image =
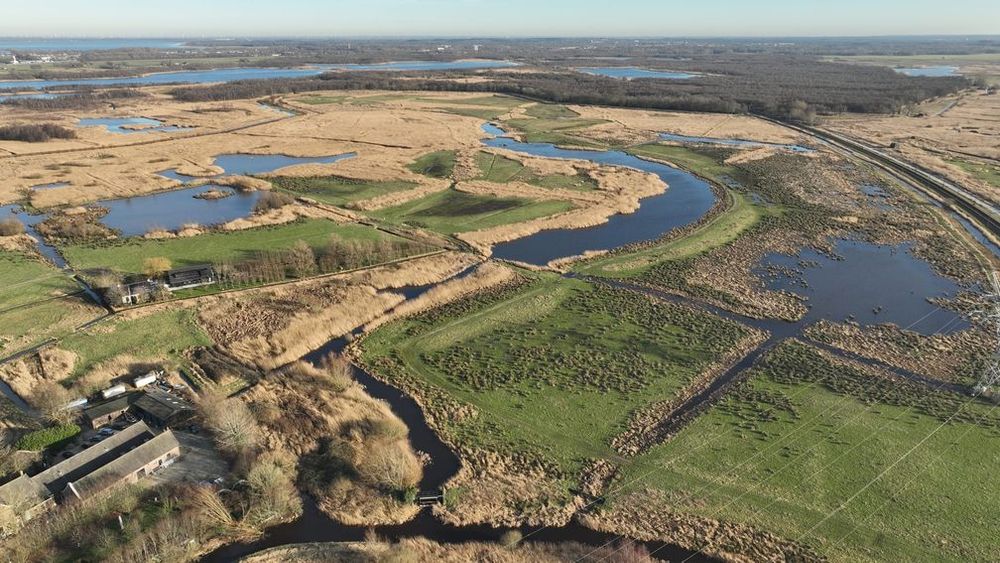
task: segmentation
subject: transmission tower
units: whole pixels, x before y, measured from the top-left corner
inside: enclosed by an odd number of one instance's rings
[[[977,395],[987,393],[994,387],[1000,384],[1000,283],[997,272],[993,271],[989,276],[993,291],[986,295],[986,306],[983,310],[977,311],[973,314],[980,318],[983,322],[993,326],[995,349],[974,390]]]

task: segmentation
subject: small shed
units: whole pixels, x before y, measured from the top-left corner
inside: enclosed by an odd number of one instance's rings
[[[215,274],[213,266],[209,264],[200,264],[171,270],[166,273],[166,279],[167,287],[171,290],[176,290],[206,285],[215,283]]]
[[[112,422],[131,407],[132,403],[138,398],[138,394],[132,394],[124,395],[84,409],[83,413],[84,417],[88,422],[95,430]]]

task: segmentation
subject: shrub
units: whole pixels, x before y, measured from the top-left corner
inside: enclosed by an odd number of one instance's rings
[[[164,273],[171,269],[172,263],[168,258],[162,257],[152,257],[144,259],[143,263],[143,273],[151,277],[155,277]]]
[[[262,193],[260,197],[254,206],[253,211],[256,214],[261,214],[274,209],[278,209],[292,203],[295,199],[286,194],[268,191]]]
[[[0,140],[31,142],[44,142],[54,138],[59,139],[69,139],[76,138],[76,133],[70,129],[54,124],[46,123],[44,124],[15,124],[0,127]]]
[[[41,451],[49,447],[72,438],[81,432],[81,428],[75,424],[63,424],[31,432],[23,436],[16,442],[15,446],[18,450]]]
[[[23,224],[16,218],[12,217],[0,220],[0,236],[11,236],[24,233],[25,229]]]

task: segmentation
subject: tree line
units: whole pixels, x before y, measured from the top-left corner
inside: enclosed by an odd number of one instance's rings
[[[671,69],[699,73],[695,78],[684,80],[639,79],[623,80],[585,74],[571,70],[553,68],[547,72],[498,75],[476,74],[491,79],[472,82],[454,80],[470,74],[461,71],[426,73],[334,72],[311,78],[241,81],[206,87],[180,87],[170,92],[175,99],[188,102],[223,101],[320,90],[417,90],[495,93],[530,97],[553,102],[729,113],[752,112],[786,119],[801,111],[798,102],[805,103],[813,112],[895,113],[907,105],[954,92],[970,84],[963,77],[909,77],[884,67],[826,62],[803,56],[744,55],[713,59],[669,62]]]

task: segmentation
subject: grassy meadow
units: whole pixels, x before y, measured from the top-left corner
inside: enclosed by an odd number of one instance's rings
[[[460,422],[447,420],[441,430],[465,447],[515,454],[538,455],[570,473],[577,472],[585,459],[615,456],[609,441],[623,430],[633,410],[676,395],[710,362],[746,335],[741,326],[682,307],[650,300],[636,294],[546,275],[523,284],[486,292],[377,330],[362,343],[362,358],[375,371],[391,380],[398,378],[433,394],[442,392],[459,404],[471,404],[483,414]]]
[[[520,198],[503,198],[467,193],[449,189],[400,205],[371,212],[374,217],[393,223],[404,223],[446,234],[465,232],[525,221],[556,214],[572,209],[573,205],[565,201],[536,201]]]
[[[675,501],[668,510],[753,525],[791,539],[800,539],[816,551],[836,561],[992,561],[997,554],[994,521],[997,493],[990,477],[1000,457],[1000,413],[969,397],[931,392],[915,384],[890,381],[831,360],[804,344],[786,342],[753,370],[751,378],[670,440],[630,463],[610,487],[615,493],[608,506],[651,488],[662,491]]]
[[[50,338],[60,336],[69,332],[75,327],[102,314],[103,310],[81,293],[80,288],[69,276],[48,263],[18,252],[0,251],[0,358]]]
[[[192,237],[161,239],[130,238],[118,244],[108,245],[74,245],[63,248],[64,256],[73,267],[81,270],[107,268],[126,273],[142,272],[144,259],[151,257],[165,257],[171,260],[174,267],[203,263],[211,263],[248,258],[255,252],[291,248],[297,241],[303,241],[316,248],[323,247],[333,235],[346,240],[377,240],[393,236],[368,226],[349,224],[342,225],[323,219],[308,219],[280,225],[228,232],[212,232]]]
[[[418,186],[416,182],[402,181],[366,181],[334,176],[323,176],[321,177],[277,177],[271,180],[277,189],[299,196],[307,197],[331,205],[342,206],[355,202],[373,198],[395,192],[408,190]]]

